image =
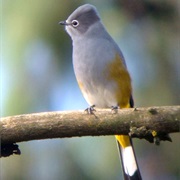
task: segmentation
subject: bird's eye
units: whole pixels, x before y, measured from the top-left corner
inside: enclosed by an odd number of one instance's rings
[[[72,22],[72,26],[75,27],[76,27],[80,24],[79,23],[77,20],[73,20]]]

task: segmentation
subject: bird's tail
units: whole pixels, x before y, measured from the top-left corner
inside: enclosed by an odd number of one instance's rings
[[[134,151],[134,150],[131,138],[127,135],[115,135],[117,142],[120,156],[121,160],[122,167],[124,175],[124,180],[142,180],[140,172],[138,166],[136,158]],[[132,96],[130,98],[129,104],[128,102],[127,106],[121,106],[121,108],[133,108],[134,106],[134,102]]]
[[[140,180],[142,179],[141,176],[138,166],[134,151],[133,145],[131,140],[129,136],[125,135],[116,135],[117,142],[120,155],[122,166],[123,171],[124,175],[124,180]],[[124,142],[124,144],[121,143]]]

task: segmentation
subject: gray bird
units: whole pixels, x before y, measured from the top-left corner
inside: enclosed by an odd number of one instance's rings
[[[134,104],[133,102],[132,93],[131,79],[126,66],[124,58],[121,51],[118,46],[112,38],[108,33],[102,23],[95,7],[89,4],[86,4],[79,7],[70,15],[66,21],[61,21],[60,24],[65,26],[66,31],[70,36],[72,40],[73,48],[73,65],[76,78],[83,95],[86,100],[90,106],[90,113],[93,109],[93,107],[100,108],[132,108]],[[129,180],[141,180],[141,176],[138,167],[131,139],[128,135],[116,135],[116,137],[119,149],[122,165],[124,175],[124,179]]]

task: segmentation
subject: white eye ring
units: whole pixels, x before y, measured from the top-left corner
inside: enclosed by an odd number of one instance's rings
[[[73,20],[71,23],[73,27],[77,27],[79,24],[80,23],[76,20]]]

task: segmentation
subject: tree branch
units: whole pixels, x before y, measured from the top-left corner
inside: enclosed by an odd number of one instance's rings
[[[89,115],[82,111],[74,111],[52,112],[47,112],[41,113],[20,115],[1,118],[0,121],[0,131],[1,143],[4,144],[41,139],[58,138],[72,137],[79,136],[98,136],[103,135],[126,134],[130,133],[130,134],[135,137],[148,139],[149,141],[153,141],[152,137],[159,136],[161,140],[169,140],[165,136],[169,133],[180,132],[180,106],[170,106],[166,107],[156,107],[142,108],[128,109],[118,110],[118,113],[114,114],[108,109],[103,110],[98,108],[94,115]]]

